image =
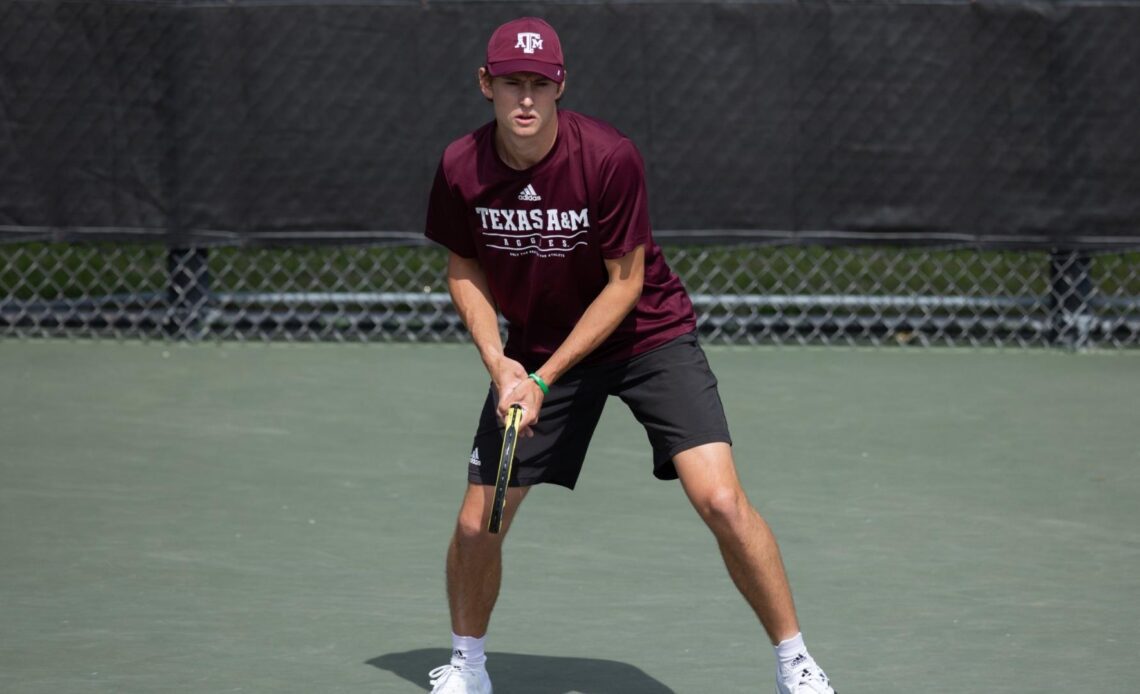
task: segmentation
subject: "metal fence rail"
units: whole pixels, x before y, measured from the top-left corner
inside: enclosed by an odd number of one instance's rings
[[[998,251],[972,247],[904,248],[881,246],[828,247],[795,245],[666,245],[666,254],[692,295],[705,341],[728,344],[853,344],[1047,346],[1120,348],[1140,346],[1140,248],[1124,252]],[[168,248],[159,245],[0,243],[0,335],[10,337],[69,337],[213,340],[460,341],[469,338],[453,310],[443,280],[445,253],[434,246],[406,245]]]

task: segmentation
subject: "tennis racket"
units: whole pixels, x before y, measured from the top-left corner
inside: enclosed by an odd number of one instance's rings
[[[509,409],[506,421],[490,517],[488,525],[488,531],[495,534],[499,534],[506,501],[507,491],[512,470],[518,433],[518,428],[522,418],[523,408],[518,405],[512,405]]]

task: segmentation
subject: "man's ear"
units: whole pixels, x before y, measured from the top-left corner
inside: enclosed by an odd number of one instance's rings
[[[493,95],[490,87],[491,83],[491,76],[485,67],[480,67],[477,72],[477,80],[481,91],[487,100],[492,100]]]

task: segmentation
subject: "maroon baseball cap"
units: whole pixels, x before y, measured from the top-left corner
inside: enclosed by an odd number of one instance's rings
[[[492,77],[518,72],[534,72],[561,84],[564,79],[563,56],[559,38],[551,25],[542,19],[533,17],[523,17],[503,24],[496,29],[487,44],[486,66]]]

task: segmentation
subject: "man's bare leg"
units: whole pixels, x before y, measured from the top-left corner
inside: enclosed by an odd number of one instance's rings
[[[493,486],[469,484],[459,514],[455,531],[448,549],[446,566],[447,588],[453,633],[464,636],[482,637],[486,634],[491,614],[498,596],[501,580],[501,551],[503,540],[519,507],[529,488],[509,488],[500,534],[490,534],[487,529],[493,494]]]
[[[696,510],[715,536],[730,576],[763,625],[772,644],[794,637],[800,631],[791,592],[776,540],[768,525],[747,499],[736,472],[731,447],[725,443],[710,443],[679,453],[674,459],[684,490]]]

